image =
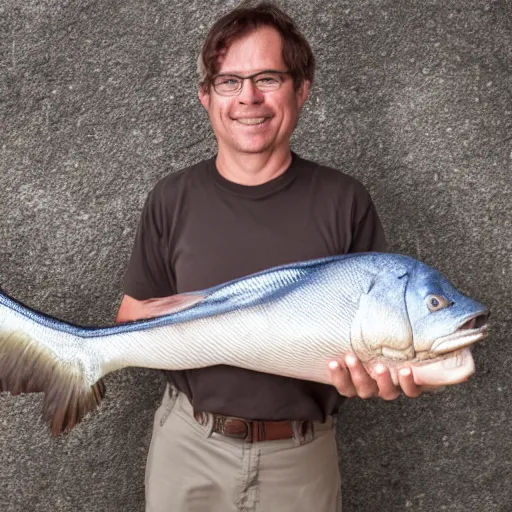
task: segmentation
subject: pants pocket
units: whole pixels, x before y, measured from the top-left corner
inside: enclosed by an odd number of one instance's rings
[[[145,480],[144,478],[146,489],[147,487],[151,470],[154,465],[155,450],[156,436],[158,429],[163,427],[174,408],[177,398],[177,391],[168,385],[165,392],[161,403],[154,416],[152,436],[148,452],[145,473]]]
[[[166,421],[169,417],[173,410],[177,400],[178,395],[178,391],[174,388],[168,385],[162,401],[161,408],[162,410],[159,422],[160,427],[163,427]]]

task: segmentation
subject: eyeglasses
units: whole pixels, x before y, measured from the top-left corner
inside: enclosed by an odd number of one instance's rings
[[[244,77],[236,75],[226,74],[220,74],[215,76],[212,83],[214,89],[219,95],[226,96],[234,96],[239,94],[242,89],[244,80],[250,79],[257,89],[262,92],[271,92],[280,88],[284,80],[284,75],[291,73],[288,71],[283,71],[267,70]]]

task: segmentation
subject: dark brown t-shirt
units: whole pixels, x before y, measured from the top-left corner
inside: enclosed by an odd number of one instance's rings
[[[172,174],[159,181],[149,195],[143,210],[132,254],[125,277],[124,293],[138,300],[203,289],[271,267],[292,262],[352,252],[386,251],[386,243],[382,227],[368,192],[358,181],[338,171],[303,159],[293,153],[292,163],[285,173],[270,182],[256,186],[244,186],[228,181],[219,174],[213,158]],[[225,366],[215,366],[178,372],[165,372],[168,379],[187,395],[194,405],[195,410],[261,420],[322,420],[334,411],[338,402],[338,393],[332,386]]]

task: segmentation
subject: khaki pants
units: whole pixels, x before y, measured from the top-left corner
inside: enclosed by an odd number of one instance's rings
[[[313,440],[296,439],[262,442],[252,444],[212,432],[211,422],[203,426],[194,419],[191,405],[184,394],[166,391],[162,404],[156,412],[153,433],[146,470],[146,512],[341,512],[340,479],[337,452],[332,419],[324,423],[315,423]]]

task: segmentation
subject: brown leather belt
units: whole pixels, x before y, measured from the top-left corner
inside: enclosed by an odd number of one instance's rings
[[[294,438],[294,431],[291,421],[265,421],[251,420],[208,413],[195,413],[194,418],[202,425],[206,425],[211,417],[213,421],[212,431],[225,436],[240,439],[250,443],[266,441],[289,439]],[[301,421],[297,423],[298,432],[304,434],[312,423],[308,421]]]

